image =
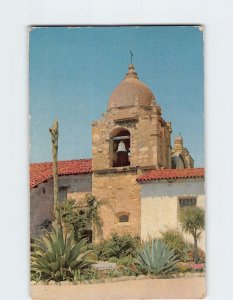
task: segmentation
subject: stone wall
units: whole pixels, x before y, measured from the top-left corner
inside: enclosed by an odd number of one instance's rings
[[[37,237],[41,235],[43,231],[43,224],[53,221],[54,217],[53,211],[54,207],[53,196],[53,177],[48,180],[40,184],[36,187],[30,190],[30,233],[31,237]],[[74,199],[85,194],[85,192],[92,192],[92,174],[71,175],[59,176],[58,181],[61,194],[62,192],[62,197],[59,197],[61,201],[65,199],[61,199],[66,194],[71,197],[73,196]]]
[[[140,217],[141,211],[140,204],[140,185],[135,181],[138,176],[137,172],[119,172],[115,173],[93,174],[93,192],[100,204],[100,215],[102,223],[102,229],[96,237],[96,242],[103,238],[105,239],[110,236],[112,232],[116,232],[120,234],[125,234],[129,233],[133,235],[140,235]],[[120,215],[128,215],[129,219],[128,222],[119,222]]]
[[[59,176],[59,187],[67,187],[67,193],[82,192],[92,192],[92,175],[90,172],[89,174],[71,175]]]
[[[52,178],[45,182],[40,184],[36,187],[31,189],[30,192],[30,234],[31,238],[40,236],[43,232],[42,225],[46,220],[51,222],[54,218],[53,213],[53,180]]]

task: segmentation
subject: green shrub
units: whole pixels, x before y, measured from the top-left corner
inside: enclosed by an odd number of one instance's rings
[[[191,262],[195,261],[194,260],[194,244],[189,242],[188,244],[187,242],[187,251],[184,261]],[[198,263],[204,263],[205,261],[205,252],[201,249],[199,247],[197,248],[198,254]]]
[[[40,280],[53,280],[57,281],[68,280],[72,279],[75,270],[79,270],[84,269],[89,267],[92,262],[87,259],[87,257],[91,250],[86,251],[86,238],[75,244],[74,237],[74,232],[72,229],[69,233],[65,233],[60,225],[56,225],[55,227],[52,227],[52,232],[45,231],[44,235],[39,239],[34,239],[34,244],[32,245],[34,250],[31,254],[31,265],[32,279],[36,278]]]
[[[107,260],[112,263],[116,263],[120,260],[119,259],[115,257],[111,257]]]
[[[123,276],[137,275],[141,274],[141,272],[138,266],[135,262],[135,258],[131,256],[126,256],[118,260],[117,263],[118,270],[122,273]]]
[[[88,243],[87,246],[87,250],[90,250],[89,255],[88,253],[87,259],[93,262],[99,261],[98,260],[98,258],[96,254],[93,250],[93,245]]]
[[[172,249],[179,260],[183,261],[187,261],[187,254],[190,249],[183,237],[182,233],[178,230],[176,229],[170,228],[165,231],[161,232],[162,240],[168,247]]]
[[[179,260],[185,262],[190,262],[194,261],[194,244],[185,240],[182,233],[178,230],[176,229],[170,228],[165,231],[161,232],[162,238],[162,239],[168,247],[169,247],[174,250],[174,252]],[[198,258],[199,256],[198,262],[203,263],[201,262],[205,262],[205,253],[199,247],[198,250]]]
[[[120,258],[131,255],[132,256],[136,256],[137,252],[137,248],[139,244],[139,239],[130,235],[124,235],[120,236],[115,233],[113,233],[111,237],[107,240],[106,240],[99,244],[94,247],[94,250],[99,260],[109,260],[109,258],[113,257]]]
[[[190,264],[186,263],[177,263],[176,267],[179,272],[186,272],[192,270],[192,266],[191,268]]]
[[[101,277],[100,274],[97,270],[91,269],[87,268],[89,269],[79,270],[74,270],[73,273],[73,280],[74,282],[88,280],[95,279],[99,279]]]
[[[150,240],[144,243],[142,249],[139,250],[137,259],[135,260],[139,267],[141,271],[145,274],[165,274],[174,271],[176,267],[176,263],[178,262],[177,257],[174,253],[174,251],[169,248],[164,242],[158,239],[150,239]]]
[[[84,238],[87,227],[91,224],[97,228],[101,228],[101,222],[98,213],[99,204],[95,197],[91,194],[86,194],[84,198],[80,200],[83,201],[83,207],[78,207],[75,200],[71,199],[61,202],[58,208],[59,215],[61,216],[62,223],[66,225],[69,229],[70,226],[74,231],[74,238],[76,242],[77,242]]]
[[[123,266],[128,267],[133,264],[135,263],[135,261],[133,257],[131,256],[127,256],[123,257],[119,259],[118,258],[117,264]]]

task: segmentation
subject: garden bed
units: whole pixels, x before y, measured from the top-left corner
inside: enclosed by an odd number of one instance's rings
[[[189,272],[183,273],[179,272],[181,273],[177,273],[165,275],[149,275],[129,276],[124,276],[111,278],[107,278],[93,279],[74,282],[75,281],[62,281],[58,282],[52,281],[47,282],[41,281],[37,282],[35,281],[31,281],[31,284],[34,285],[38,284],[39,285],[71,285],[88,284],[92,284],[110,282],[114,282],[132,280],[154,279],[164,279],[179,278],[188,277],[186,278],[197,277],[205,277],[205,272]]]
[[[74,232],[72,229],[67,238],[64,233],[61,226],[57,226],[51,233],[46,232],[41,240],[36,240],[35,248],[32,254],[32,271],[31,276],[32,284],[67,285],[111,282],[131,280],[150,279],[159,279],[189,277],[201,277],[205,276],[205,264],[203,263],[204,257],[196,264],[185,255],[183,261],[182,251],[174,250],[175,246],[169,247],[162,239],[149,239],[145,242],[140,241],[136,238],[129,236],[120,236],[113,234],[108,240],[96,245],[87,245],[87,240],[83,239],[78,242],[74,242]],[[189,246],[184,250],[189,252]],[[171,234],[169,232],[169,240]],[[55,253],[51,252],[51,248]],[[49,246],[47,241],[50,242]]]

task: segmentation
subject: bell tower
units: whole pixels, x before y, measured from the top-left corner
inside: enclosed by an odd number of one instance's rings
[[[130,64],[127,73],[124,78],[115,89],[109,99],[107,110],[101,119],[92,123],[92,149],[93,161],[92,165],[93,173],[93,192],[96,197],[102,204],[100,209],[100,213],[103,221],[102,236],[104,238],[108,237],[111,232],[140,234],[140,187],[135,180],[140,174],[151,169],[167,168],[171,168],[171,124],[163,120],[160,106],[156,102],[154,95],[151,91],[139,78],[133,64]]]

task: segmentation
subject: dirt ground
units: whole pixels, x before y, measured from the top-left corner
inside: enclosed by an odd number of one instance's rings
[[[74,285],[63,285],[59,286],[55,285],[31,285],[31,294],[32,300],[90,300],[125,299],[197,299],[205,297],[205,277],[193,277],[191,278],[161,279],[149,279],[137,280],[123,281],[108,283]]]

